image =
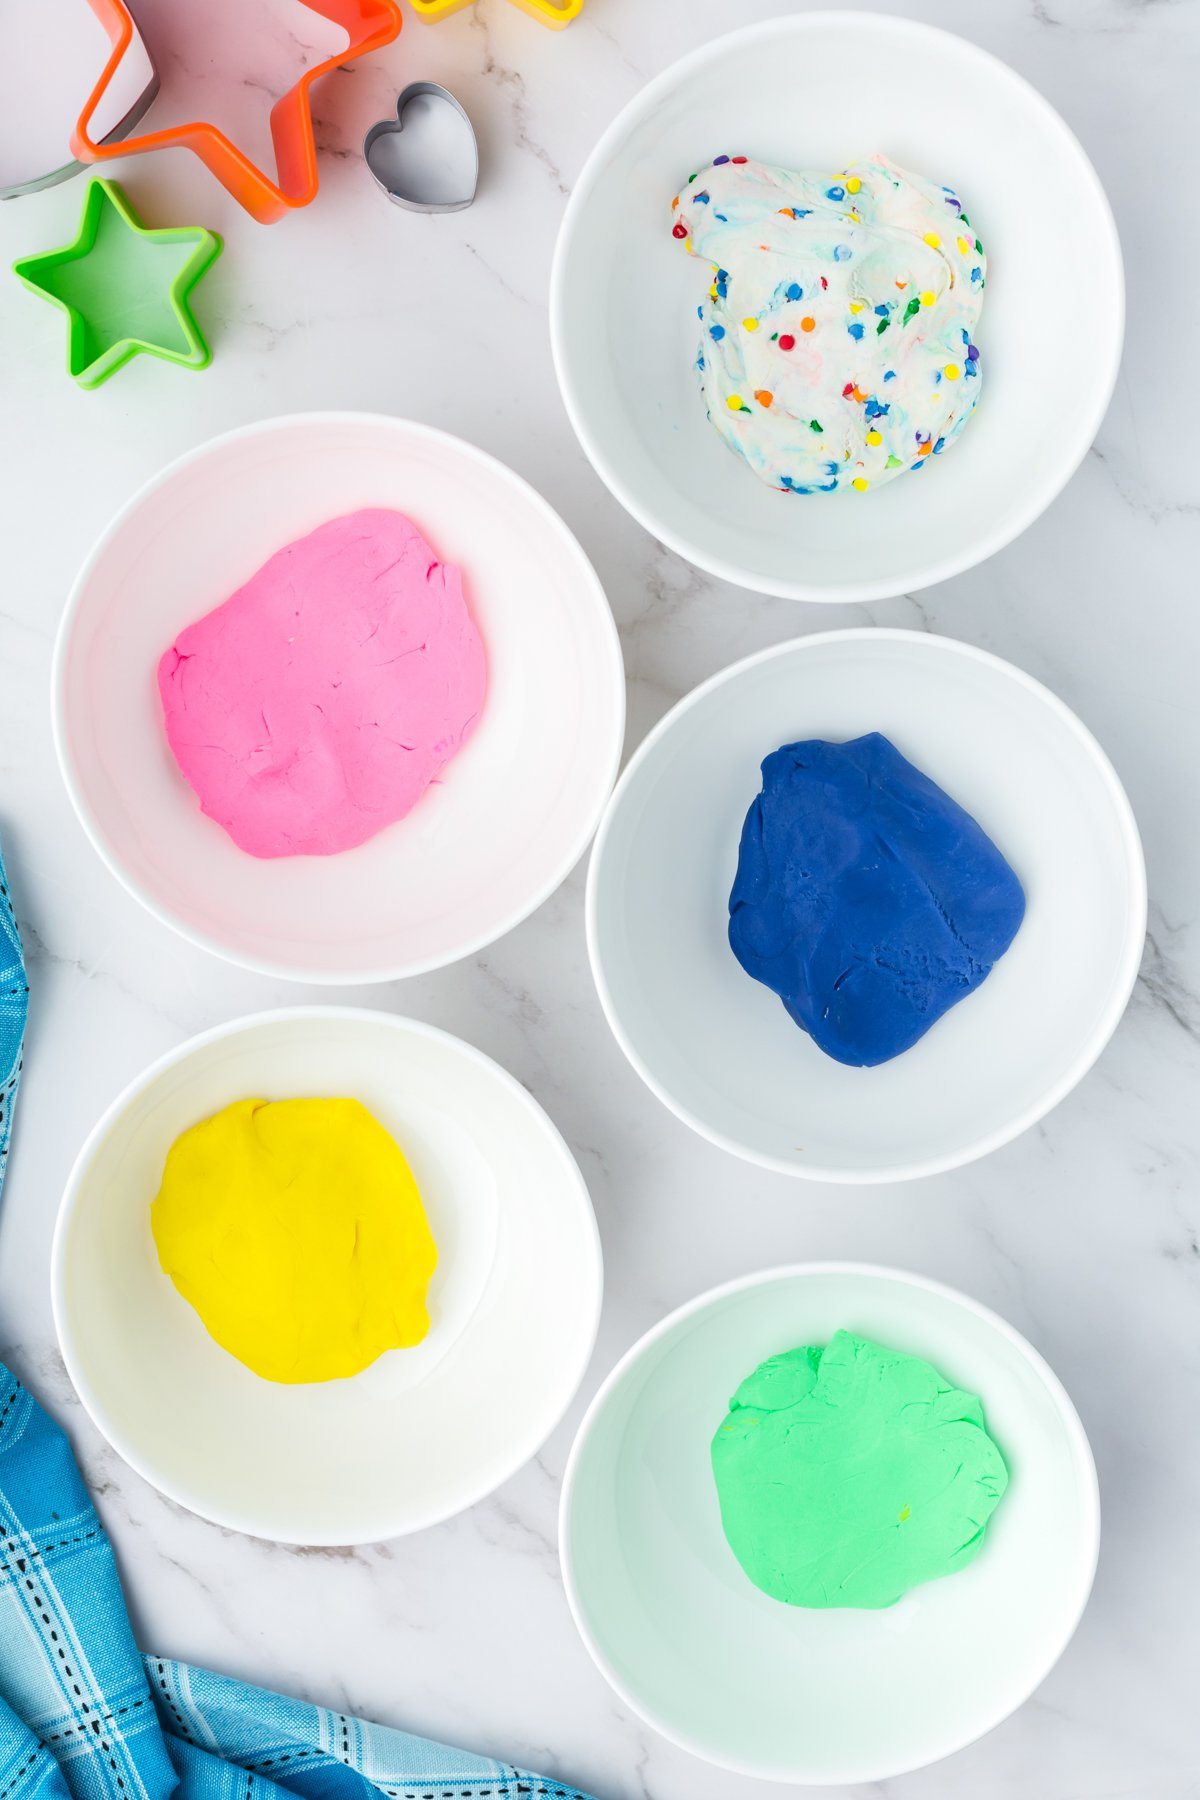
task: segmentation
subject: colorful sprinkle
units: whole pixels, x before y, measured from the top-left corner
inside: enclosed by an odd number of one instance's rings
[[[682,219],[675,223],[672,232],[673,237],[677,240],[685,240],[689,235],[687,226]]]
[[[789,284],[786,290],[786,298],[790,301],[799,301],[803,296],[803,288],[798,284],[793,282]]]
[[[815,328],[816,320],[811,316],[806,316],[801,319],[801,330],[806,333],[811,333]]]
[[[931,290],[924,290],[920,295],[920,305],[926,308],[932,307],[935,304],[936,296]]]
[[[714,341],[720,342],[726,337],[726,330],[724,326],[717,324],[710,327],[710,335]]]
[[[857,477],[853,479],[851,484],[854,489],[861,492],[867,491],[869,486],[868,480],[862,477]]]
[[[850,336],[856,340],[862,340],[865,328],[861,322],[851,322],[847,328]]]
[[[779,346],[782,351],[789,352],[794,349],[796,340],[792,334],[784,334],[779,337]]]
[[[843,244],[834,245],[833,254],[834,261],[843,262],[850,260],[852,255],[851,249],[847,246]]]
[[[932,232],[924,234],[923,241],[932,248],[936,249],[940,248],[941,242],[940,236],[937,233]]]
[[[818,420],[812,419],[809,423],[810,430],[816,433],[822,433],[823,427]]]
[[[845,184],[847,191],[851,194],[857,194],[861,189],[862,184],[860,179],[856,177],[848,177]]]
[[[882,443],[882,435],[878,430],[873,429],[867,432],[865,440],[868,445],[877,446]]]
[[[769,408],[772,404],[774,398],[773,393],[769,390],[755,390],[755,398],[762,407]]]
[[[843,187],[834,185],[826,190],[826,198],[835,201],[842,201],[845,197],[845,191]]]
[[[942,372],[947,380],[952,381],[958,380],[961,374],[961,369],[959,365],[952,363],[948,363],[944,368]]]
[[[743,327],[746,331],[751,332],[756,331],[759,326],[759,319],[752,317],[747,317],[742,321]]]

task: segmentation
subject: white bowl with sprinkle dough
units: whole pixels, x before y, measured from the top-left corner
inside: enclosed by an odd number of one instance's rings
[[[402,1536],[446,1520],[489,1494],[537,1452],[573,1398],[592,1353],[603,1293],[600,1242],[585,1183],[566,1144],[539,1105],[513,1077],[469,1044],[423,1023],[384,1013],[337,1007],[302,1007],[240,1019],[187,1041],[154,1063],[113,1102],[79,1153],[61,1204],[52,1248],[51,1292],[57,1335],[70,1378],[94,1424],[123,1459],[167,1497],[221,1526],[287,1544],[348,1545]],[[360,1100],[401,1146],[417,1182],[439,1255],[429,1292],[430,1332],[413,1348],[389,1351],[353,1378],[292,1385],[262,1380],[218,1345],[160,1267],[149,1218],[169,1148],[180,1134],[238,1100],[337,1096]]]
[[[971,1743],[1022,1706],[1064,1652],[1088,1601],[1098,1554],[1101,1519],[1094,1462],[1082,1425],[1066,1392],[1038,1353],[1007,1323],[969,1297],[907,1272],[849,1264],[807,1264],[768,1270],[707,1292],[664,1319],[636,1344],[608,1377],[584,1419],[568,1462],[558,1536],[568,1602],[587,1649],[622,1701],[660,1733],[693,1754],[741,1775],[808,1786],[878,1782],[928,1764]],[[918,1587],[884,1610],[804,1610],[773,1600],[751,1584],[725,1542],[708,1448],[737,1386],[766,1358],[803,1345],[824,1346],[839,1328],[931,1363],[949,1381],[981,1399],[987,1428],[1005,1458],[1010,1478],[978,1556],[962,1571]]]
[[[1139,968],[1146,925],[1146,876],[1137,828],[1120,782],[1096,740],[1059,699],[1011,664],[951,640],[923,633],[867,628],[817,634],[774,647],[721,672],[679,703],[638,748],[617,787],[596,840],[589,875],[586,921],[592,967],[609,1023],[634,1067],[666,1106],[710,1141],[761,1166],[813,1180],[870,1183],[932,1175],[986,1155],[1035,1123],[1072,1089],[1097,1059],[1121,1018]],[[975,992],[949,1009],[911,1049],[874,1068],[850,1068],[825,1055],[790,1018],[778,996],[742,970],[728,943],[728,908],[744,818],[761,785],[760,762],[781,745],[812,737],[842,742],[877,730],[976,819],[1014,870],[1026,893],[1026,914],[1012,944]]]
[[[914,21],[848,10],[784,15],[700,46],[641,89],[600,140],[577,181],[562,225],[551,286],[553,352],[566,408],[589,459],[612,493],[657,539],[714,576],[766,593],[816,602],[860,602],[922,588],[970,568],[1012,541],[1053,501],[1087,453],[1106,410],[1119,367],[1124,327],[1124,282],[1119,242],[1108,201],[1086,154],[1056,111],[1014,70],[962,38]],[[980,401],[959,439],[918,474],[905,473],[872,493],[792,496],[764,486],[707,422],[694,368],[704,267],[672,240],[670,202],[692,173],[731,153],[796,170],[838,170],[877,151],[959,194],[989,257],[986,298],[976,336],[984,369]]]
[[[555,891],[587,848],[617,773],[624,732],[624,673],[616,627],[601,584],[578,543],[547,502],[506,466],[470,444],[426,425],[372,413],[299,414],[243,427],[190,451],[147,483],[104,532],[79,575],[59,629],[53,680],[53,730],[63,779],[83,828],[111,872],[153,915],[194,943],[254,972],[309,983],[360,986],[422,973],[473,954],[521,922]],[[466,601],[484,642],[489,685],[478,725],[409,815],[357,847],[332,855],[261,859],[244,852],[202,808],[169,749],[154,672],[178,633],[230,596],[281,548],[330,520],[367,506],[407,514],[443,560],[461,567]]]

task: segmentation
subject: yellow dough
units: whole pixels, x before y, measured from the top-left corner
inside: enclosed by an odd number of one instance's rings
[[[278,1102],[240,1101],[180,1135],[168,1153],[160,1191],[151,1208],[151,1222],[161,1266],[219,1344],[263,1379],[285,1383],[318,1382],[357,1375],[387,1350],[418,1344],[428,1332],[427,1291],[438,1257],[414,1177],[396,1141],[359,1102],[346,1099],[301,1099]]]

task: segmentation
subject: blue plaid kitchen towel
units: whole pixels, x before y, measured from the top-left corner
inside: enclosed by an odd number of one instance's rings
[[[11,1129],[11,1117],[21,1071],[21,1056],[28,1006],[28,991],[21,943],[14,915],[3,858],[0,853],[0,1187],[2,1191]]]
[[[495,1762],[175,1662],[139,1655],[126,1611],[114,1557],[63,1433],[7,1369],[0,1365],[0,1800],[306,1800],[587,1800],[575,1790]]]

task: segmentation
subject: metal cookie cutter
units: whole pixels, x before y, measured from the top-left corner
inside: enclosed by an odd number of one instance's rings
[[[479,164],[478,141],[468,114],[455,95],[438,83],[418,81],[407,86],[398,97],[395,118],[381,121],[368,130],[362,150],[368,168],[379,186],[395,204],[415,212],[438,214],[464,210],[474,202],[478,184]],[[404,130],[404,115],[411,101],[424,96],[449,109],[447,117],[453,119],[461,146],[468,147],[469,155],[464,165],[461,183],[455,181],[455,172],[442,158],[414,155],[409,166],[399,167],[396,152]],[[464,191],[469,171],[469,191]]]
[[[51,187],[81,172],[83,165],[69,156],[70,133],[80,96],[89,90],[103,55],[104,34],[93,24],[86,0],[23,0],[4,17],[8,42],[2,71],[3,143],[0,152],[0,199],[13,198]],[[159,78],[145,43],[135,25],[127,57],[98,114],[96,130],[103,144],[115,144],[128,135],[148,110],[159,90]],[[55,69],[53,86],[29,78],[42,62]]]
[[[109,35],[113,52],[74,130],[71,147],[81,162],[102,162],[114,156],[176,146],[190,148],[237,201],[260,223],[271,223],[314,200],[318,186],[317,156],[310,105],[310,88],[321,76],[395,40],[403,24],[398,0],[303,0],[310,10],[342,28],[351,40],[345,49],[306,69],[296,84],[276,102],[269,117],[279,179],[273,180],[211,123],[197,121],[164,130],[131,136],[118,146],[97,142],[93,134],[94,115],[131,41],[135,27],[126,0],[88,0]]]
[[[585,0],[511,0],[517,5],[543,24],[553,29],[562,29],[580,15]],[[464,8],[472,0],[409,0],[417,16],[428,22],[435,22]]]

